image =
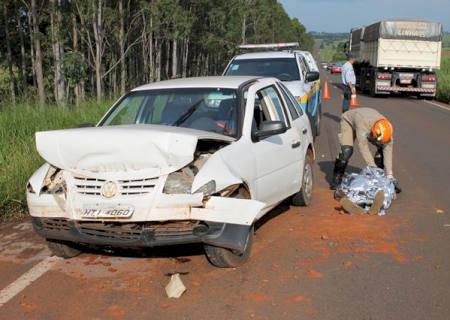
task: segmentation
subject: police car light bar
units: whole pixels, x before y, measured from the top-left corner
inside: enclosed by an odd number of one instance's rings
[[[300,47],[298,42],[292,42],[290,43],[284,43],[264,44],[253,44],[241,45],[237,47],[241,50],[252,50],[259,49],[276,50],[291,49]]]

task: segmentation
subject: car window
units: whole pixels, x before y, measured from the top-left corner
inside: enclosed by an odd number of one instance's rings
[[[236,136],[238,131],[238,96],[236,90],[219,88],[187,88],[185,89],[175,89],[140,91],[131,93],[122,100],[102,122],[103,125],[156,124],[162,125],[183,127],[213,132],[231,136]]]
[[[285,114],[281,98],[275,88],[271,86],[263,89],[257,92],[256,95],[255,100],[253,126],[252,130],[259,130],[262,122],[267,121],[283,121],[288,128],[289,124]]]
[[[230,64],[224,75],[235,75],[260,76],[275,77],[282,81],[296,81],[300,80],[300,77],[297,64],[295,58],[266,58],[262,59],[234,59]]]
[[[281,89],[282,90],[280,90],[282,94],[291,115],[292,120],[299,118],[299,115],[294,103],[291,100],[287,94],[284,88],[279,84]]]
[[[298,62],[300,66],[302,77],[304,79],[306,78],[306,74],[308,70],[306,65],[303,59],[301,58],[304,58],[300,55],[297,55]]]
[[[303,111],[299,103],[295,98],[290,91],[283,83],[279,83],[280,87],[282,87],[282,88],[284,92],[288,97],[291,102],[295,107],[295,108],[301,117],[303,115]]]

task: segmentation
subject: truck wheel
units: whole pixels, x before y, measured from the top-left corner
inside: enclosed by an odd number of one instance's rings
[[[242,253],[233,252],[232,250],[224,248],[217,247],[205,244],[204,247],[206,255],[211,264],[217,267],[224,268],[229,268],[236,267],[243,264],[249,259],[253,242],[254,230],[254,226],[251,226],[248,233],[246,246],[244,252]]]
[[[51,240],[47,239],[47,245],[53,255],[67,259],[67,258],[71,258],[77,256],[82,252],[66,242],[55,241],[57,240]]]
[[[295,206],[307,206],[311,203],[314,183],[313,170],[312,166],[313,162],[312,154],[308,151],[305,158],[305,162],[303,172],[303,177],[300,191],[295,194],[292,198],[292,204]]]

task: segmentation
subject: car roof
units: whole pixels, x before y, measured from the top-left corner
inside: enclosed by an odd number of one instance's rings
[[[234,57],[235,60],[254,59],[275,58],[292,58],[296,57],[294,52],[286,51],[268,51],[266,52],[258,52],[241,54]]]
[[[202,77],[182,78],[151,83],[137,87],[130,91],[136,91],[151,90],[160,89],[183,88],[222,88],[237,89],[243,84],[247,82],[252,80],[256,80],[261,77],[253,76],[212,76],[208,77]]]

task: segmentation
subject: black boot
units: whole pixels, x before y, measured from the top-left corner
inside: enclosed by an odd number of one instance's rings
[[[333,178],[330,187],[331,190],[336,190],[339,185],[341,184],[348,162],[349,161],[345,161],[338,159],[336,159],[333,172]]]
[[[378,149],[374,157],[374,161],[377,167],[381,169],[384,169],[384,158],[382,149]]]

